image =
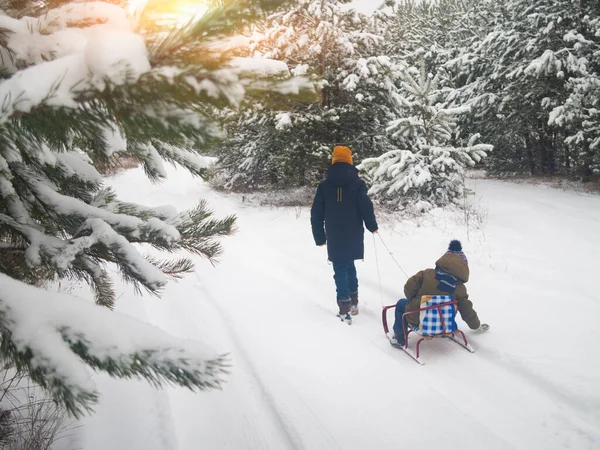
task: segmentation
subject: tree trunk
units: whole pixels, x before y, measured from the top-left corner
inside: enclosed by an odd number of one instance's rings
[[[584,182],[592,181],[593,173],[592,167],[593,161],[593,155],[590,151],[589,144],[588,140],[584,140],[583,145],[582,152],[584,156],[581,171],[582,178]]]
[[[540,122],[538,126],[538,146],[542,172],[546,175],[552,175],[556,173],[555,149],[554,149],[552,137],[550,131],[546,125],[544,120],[540,119]]]
[[[299,170],[299,176],[298,183],[299,181],[299,186],[302,187],[306,186],[306,169],[304,165],[302,165]]]
[[[297,161],[298,167],[298,184],[301,188],[306,185],[306,166],[307,162],[306,153],[306,149],[297,147],[296,151],[298,152],[298,163]]]
[[[571,175],[571,159],[570,150],[568,145],[565,146],[564,156],[564,160],[565,170],[567,174]]]
[[[530,134],[525,135],[526,154],[527,153],[528,164],[530,169],[530,173],[532,176],[536,174],[536,165],[535,156],[534,152],[532,139]]]

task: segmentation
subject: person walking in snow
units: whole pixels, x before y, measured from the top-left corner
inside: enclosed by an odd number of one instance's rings
[[[332,164],[328,170],[326,179],[318,186],[311,209],[311,220],[312,232],[316,245],[321,246],[327,244],[328,259],[332,261],[340,319],[348,324],[352,323],[351,315],[358,315],[358,281],[354,260],[364,259],[364,224],[371,233],[377,233],[378,227],[372,203],[368,196],[365,182],[359,178],[357,169],[353,166],[352,153],[348,147],[336,146],[333,151]]]
[[[398,300],[395,309],[394,336],[390,342],[395,346],[405,346],[405,340],[404,331],[407,327],[411,329],[419,326],[419,311],[422,295],[451,295],[457,300],[458,311],[463,319],[471,329],[478,331],[485,331],[489,330],[489,325],[481,323],[472,303],[469,299],[465,285],[469,279],[470,272],[467,258],[463,252],[461,243],[457,240],[452,240],[446,253],[436,261],[435,269],[426,269],[421,271],[409,278],[404,287],[405,298]],[[403,323],[402,316],[407,311],[418,311],[405,317],[407,323]]]

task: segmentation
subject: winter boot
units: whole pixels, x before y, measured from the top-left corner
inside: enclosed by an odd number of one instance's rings
[[[403,334],[395,334],[390,340],[390,342],[392,346],[397,348],[401,348],[405,347],[405,339]]]
[[[342,320],[341,321],[345,322],[349,325],[353,324],[352,323],[352,319],[350,314],[351,306],[351,300],[349,299],[346,299],[342,300],[337,300],[337,302],[339,309],[338,317]]]
[[[351,304],[350,313],[352,315],[357,315],[359,314],[358,301],[358,290],[354,292],[350,293]]]

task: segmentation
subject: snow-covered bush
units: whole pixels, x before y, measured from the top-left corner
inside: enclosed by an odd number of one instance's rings
[[[137,289],[159,294],[169,278],[176,278],[193,269],[192,260],[182,255],[163,260],[143,255],[141,243],[171,253],[182,250],[214,260],[221,251],[217,238],[231,233],[236,218],[215,219],[203,201],[190,211],[177,212],[169,208],[150,208],[121,201],[105,184],[94,163],[111,164],[116,154],[138,160],[151,180],[165,178],[164,162],[175,163],[201,176],[212,161],[199,154],[223,134],[211,114],[219,108],[239,106],[245,94],[280,96],[304,90],[305,83],[298,79],[275,80],[260,76],[242,61],[231,60],[224,40],[261,13],[262,0],[236,0],[207,3],[208,13],[181,26],[164,13],[170,2],[155,0],[131,15],[118,3],[45,1],[2,2],[0,60],[0,215],[0,359],[11,361],[76,415],[90,409],[98,394],[86,366],[120,377],[142,377],[157,385],[169,381],[196,390],[219,387],[225,367],[223,358],[200,345],[176,340],[154,328],[110,311],[116,298],[108,268],[115,268]],[[54,278],[70,278],[88,283],[94,291],[97,305],[30,285]]]

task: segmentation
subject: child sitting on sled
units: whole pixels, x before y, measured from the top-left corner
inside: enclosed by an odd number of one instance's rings
[[[461,242],[453,239],[450,244],[447,252],[437,260],[435,269],[426,269],[421,271],[409,278],[404,287],[405,298],[401,299],[397,302],[395,310],[394,335],[392,339],[392,346],[405,346],[404,330],[408,327],[411,329],[419,326],[419,312],[421,297],[425,295],[451,295],[457,300],[458,311],[463,319],[472,330],[485,331],[489,329],[489,325],[481,323],[471,301],[469,300],[465,284],[469,278],[469,268],[467,258],[463,252]],[[413,314],[408,315],[403,319],[408,323],[403,324],[402,316],[407,311],[417,311]]]

